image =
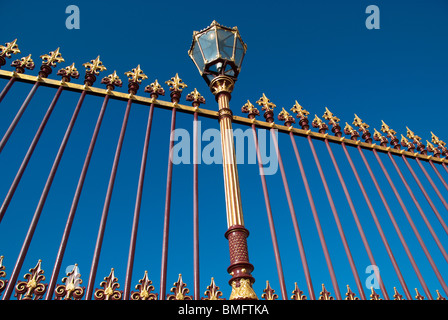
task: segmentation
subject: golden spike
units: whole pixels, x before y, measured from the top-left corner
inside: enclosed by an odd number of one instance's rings
[[[436,290],[437,294],[437,296],[436,300],[446,300],[446,298],[445,298],[440,294],[439,290]]]
[[[139,284],[138,284],[134,287],[139,291],[133,292],[131,294],[131,300],[157,300],[157,294],[151,292],[154,290],[154,286],[152,285],[152,281],[150,280],[148,276],[148,272],[145,270],[143,278],[139,280]]]
[[[100,56],[97,57],[97,58],[88,63],[84,63],[83,66],[87,69],[86,71],[90,73],[98,75],[101,71],[107,70],[106,68],[99,59],[100,59]]]
[[[170,291],[174,293],[171,295],[167,295],[167,300],[192,300],[192,298],[193,297],[185,295],[189,293],[189,289],[185,287],[188,286],[183,282],[181,273],[179,276],[178,281],[173,284],[175,286],[170,289]]]
[[[399,141],[403,144],[401,145],[409,146],[410,144],[409,140],[401,134],[401,141]]]
[[[368,126],[365,122],[364,124],[361,119],[355,114],[355,116],[354,120],[352,124],[357,127],[362,131],[364,131],[369,128],[369,124]]]
[[[100,285],[104,289],[97,289],[94,294],[95,300],[121,300],[122,295],[121,291],[117,290],[120,286],[118,282],[118,280],[115,276],[114,272],[114,268],[111,268],[111,271],[109,275],[110,276],[104,277],[104,281],[101,282]]]
[[[165,82],[166,84],[171,86],[170,89],[170,91],[178,91],[180,92],[184,89],[182,88],[186,88],[187,86],[186,84],[182,82],[182,78],[181,80],[176,72],[176,74],[175,77],[173,77],[169,80]]]
[[[39,57],[43,60],[43,64],[46,64],[50,66],[56,66],[56,63],[64,62],[65,61],[62,57],[60,52],[59,51],[60,48],[59,47],[54,51],[53,51],[48,54],[42,55]]]
[[[11,56],[11,54],[15,54],[20,53],[20,51],[16,42],[17,42],[17,39],[16,39],[11,42],[5,44],[5,46],[0,45],[0,51],[1,49],[0,56],[4,56],[8,58],[12,57]]]
[[[379,294],[378,294],[375,292],[373,287],[371,287],[371,292],[372,292],[370,296],[371,299],[369,300],[384,300],[380,298]]]
[[[314,127],[318,127],[322,125],[323,123],[323,121],[316,115],[318,114],[315,114],[315,118],[313,119],[312,123]]]
[[[375,140],[379,140],[383,137],[381,133],[375,128],[374,129],[374,136]]]
[[[274,103],[270,102],[270,100],[266,97],[264,93],[263,93],[262,97],[257,101],[255,102],[259,105],[262,106],[262,110],[265,111],[273,111],[273,107],[274,109],[276,106]]]
[[[242,111],[246,113],[253,114],[257,114],[259,113],[257,108],[248,100],[247,99],[247,103],[244,104],[242,108]]]
[[[352,134],[354,130],[355,129],[346,122],[346,126],[344,128],[344,132],[347,134]]]
[[[141,83],[142,81],[143,80],[148,78],[143,72],[140,67],[140,65],[136,66],[138,67],[132,69],[132,71],[125,72],[124,74],[128,77],[130,82],[134,82]]]
[[[336,125],[340,120],[339,118],[335,117],[331,111],[326,107],[325,110],[326,108],[325,114],[324,112],[323,117],[324,119],[329,121],[329,124],[334,125]]]
[[[220,289],[219,288],[215,283],[213,276],[211,279],[211,282],[209,286],[207,286],[207,289],[204,294],[207,297],[203,297],[202,300],[223,300],[225,299],[219,297],[222,296],[222,292],[218,290]]]
[[[289,110],[293,112],[293,113],[297,113],[297,118],[302,118],[300,119],[306,118],[310,113],[301,106],[296,99],[294,106]]]
[[[415,298],[418,300],[423,300],[425,299],[424,296],[422,296],[419,292],[417,288],[415,288],[416,294]]]

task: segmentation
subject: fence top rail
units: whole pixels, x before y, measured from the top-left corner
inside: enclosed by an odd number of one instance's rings
[[[99,96],[104,96],[108,95],[113,99],[126,101],[132,99],[134,103],[150,106],[152,104],[157,107],[168,109],[177,108],[178,111],[188,113],[198,113],[198,115],[210,118],[218,119],[219,115],[217,111],[160,100],[147,97],[90,86],[46,78],[10,71],[0,70],[0,78],[7,79],[15,78],[16,81],[31,83],[40,82],[41,85],[49,87],[58,88],[62,86],[66,90],[78,92],[87,91],[87,94]],[[237,124],[250,126],[253,124],[259,128],[269,129],[274,128],[281,132],[291,133],[295,135],[321,140],[327,139],[330,142],[340,144],[344,143],[349,146],[361,148],[386,153],[390,152],[391,154],[399,156],[403,155],[412,158],[418,158],[425,161],[431,160],[436,163],[448,163],[448,159],[406,150],[402,149],[396,149],[390,146],[386,146],[374,144],[337,136],[326,133],[315,132],[310,129],[306,130],[289,126],[233,115],[233,122]]]

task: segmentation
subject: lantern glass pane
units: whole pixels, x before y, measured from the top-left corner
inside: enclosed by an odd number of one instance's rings
[[[216,34],[216,30],[212,29],[202,35],[198,39],[203,51],[205,59],[209,62],[217,58],[217,51]]]
[[[219,52],[222,58],[231,60],[233,57],[234,35],[234,33],[226,30],[220,29],[218,29],[218,38]]]
[[[243,44],[242,44],[240,39],[237,37],[236,41],[235,56],[235,62],[239,69],[241,66],[242,61],[244,54],[244,49]]]
[[[198,42],[195,42],[194,45],[192,53],[193,53],[193,58],[201,72],[203,72],[204,68],[204,61]]]

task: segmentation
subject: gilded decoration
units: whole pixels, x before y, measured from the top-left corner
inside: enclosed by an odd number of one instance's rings
[[[131,292],[131,300],[155,300],[159,299],[157,294],[152,292],[154,289],[154,287],[151,280],[149,280],[147,271],[145,271],[144,276],[135,287],[138,291],[135,291]]]
[[[11,56],[11,54],[16,54],[21,52],[18,47],[17,43],[17,39],[16,39],[11,42],[5,44],[5,46],[0,45],[0,56],[10,58]]]
[[[261,296],[262,299],[269,300],[277,300],[279,295],[275,294],[275,290],[271,288],[269,281],[266,281],[266,287],[263,291],[263,293]]]
[[[109,276],[105,277],[103,282],[99,283],[102,288],[103,289],[97,289],[94,294],[95,301],[96,300],[121,300],[122,296],[122,292],[117,290],[120,286],[117,279],[114,274],[114,268],[112,268],[110,273]]]
[[[303,291],[301,291],[298,287],[297,282],[294,283],[295,287],[293,291],[292,290],[293,295],[291,296],[291,300],[307,300],[307,298],[304,294],[303,296]]]
[[[174,283],[172,288],[169,290],[174,294],[168,294],[167,296],[167,300],[192,300],[192,297],[187,295],[189,293],[189,289],[187,287],[186,289],[187,284],[183,282],[181,273],[179,276],[178,281]]]
[[[202,300],[226,300],[223,298],[219,298],[221,297],[223,293],[219,290],[219,288],[215,283],[213,276],[211,279],[211,282],[209,286],[207,286],[207,289],[204,294],[207,297],[203,297]]]
[[[58,285],[55,290],[55,300],[81,300],[84,294],[85,288],[80,286],[82,282],[81,275],[77,264],[75,264],[73,270],[67,273],[67,276],[62,279],[63,285]]]
[[[242,278],[234,281],[233,280],[231,284],[232,290],[229,300],[258,300],[258,298],[255,293],[253,289],[249,279],[246,279]]]
[[[44,271],[41,267],[41,260],[38,260],[37,265],[33,268],[28,270],[30,273],[25,274],[24,278],[27,281],[19,281],[15,288],[16,293],[15,296],[20,300],[39,300],[45,294],[47,285],[40,282],[45,280]]]

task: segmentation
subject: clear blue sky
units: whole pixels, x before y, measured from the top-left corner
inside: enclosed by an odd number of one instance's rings
[[[148,77],[141,88],[157,79],[162,84],[177,73],[187,85],[182,99],[196,87],[208,101],[203,108],[218,109],[214,99],[187,54],[194,30],[205,28],[213,19],[226,26],[238,26],[248,51],[230,104],[235,114],[240,115],[240,108],[249,98],[253,103],[264,93],[277,105],[276,114],[283,108],[289,110],[296,100],[313,115],[322,116],[326,106],[344,123],[353,122],[354,112],[373,128],[380,129],[382,119],[399,134],[406,134],[406,125],[424,139],[430,140],[430,130],[444,140],[448,139],[446,124],[448,97],[447,26],[448,4],[445,0],[417,1],[319,1],[198,2],[178,1],[160,2],[144,1],[18,1],[1,3],[2,44],[17,38],[21,52],[15,59],[31,53],[37,68],[26,73],[36,75],[40,64],[39,56],[59,48],[65,60],[49,77],[57,80],[56,71],[74,62],[83,77],[83,63],[100,56],[107,70],[99,76],[95,86],[101,86],[100,79],[116,70],[125,84],[121,91],[126,91],[127,81],[123,73],[139,65]],[[42,259],[48,281],[102,99],[87,96],[58,171],[20,276]],[[0,254],[5,256],[6,272],[10,275],[53,161],[78,98],[78,93],[63,92],[0,227]],[[78,263],[86,286],[105,194],[125,107],[125,102],[110,101],[89,170],[59,278],[66,266]],[[148,108],[135,104],[131,113],[111,205],[96,282],[96,288],[113,266],[123,289],[136,191]],[[147,269],[158,293],[169,134],[170,111],[155,109],[133,280],[133,287]],[[213,276],[227,299],[230,294],[226,269],[229,263],[221,165],[201,165],[199,169],[201,296]],[[280,296],[280,291],[257,164],[239,166],[245,223],[251,234],[248,240],[250,260],[254,264],[255,290],[260,298],[267,279]],[[192,229],[192,165],[178,165],[174,167],[167,287],[171,287],[180,272],[192,293],[193,288]],[[315,292],[319,295],[321,282],[334,294],[315,226],[288,136],[279,134],[280,146],[306,250]],[[40,87],[0,157],[0,199],[4,198],[55,90]],[[289,297],[296,281],[309,297],[279,171],[267,179]],[[342,294],[348,285],[358,293],[306,139],[297,137],[297,141],[302,155]],[[334,144],[333,149],[344,173],[389,294],[393,295],[394,285],[404,295],[342,150]],[[362,282],[370,275],[363,271],[370,264],[326,150],[321,142],[316,143]],[[411,293],[417,288],[423,291],[356,150],[350,150],[384,228]],[[436,289],[442,290],[373,156],[365,151],[433,296]],[[447,265],[386,156],[384,160],[443,277],[448,278]],[[5,132],[31,86],[17,82],[0,105],[0,136]],[[397,159],[441,241],[446,247],[448,239],[401,160]],[[68,30],[65,25],[67,5],[76,4],[80,10],[80,30]],[[365,25],[367,5],[380,7],[380,30],[368,30]],[[177,127],[192,130],[192,115],[178,114]],[[446,218],[448,214],[424,178],[420,176],[442,215]],[[202,129],[219,127],[216,120],[202,119]],[[433,174],[440,191],[447,197],[447,192]],[[7,80],[0,80],[1,89]],[[7,64],[3,70],[13,70]]]

